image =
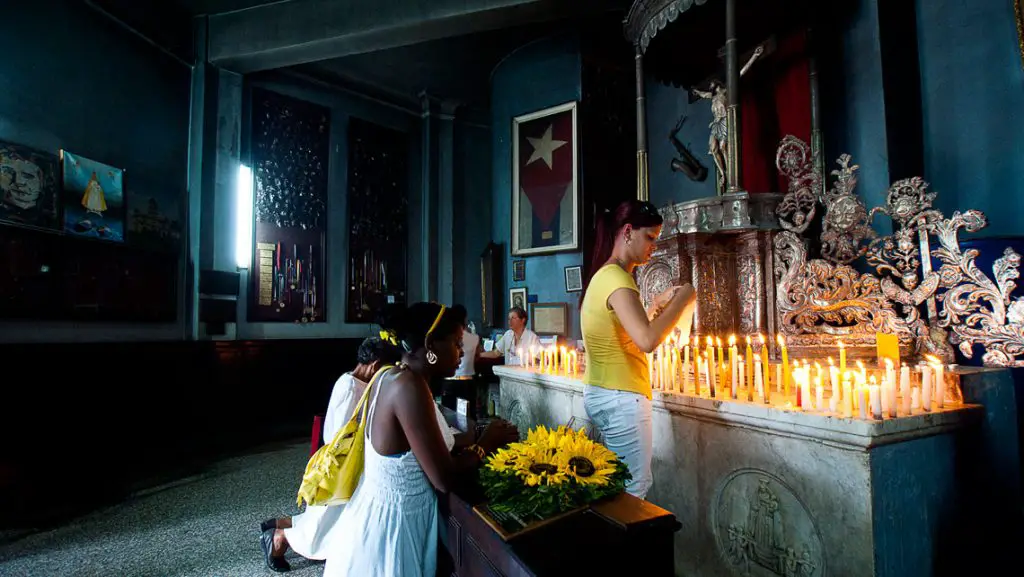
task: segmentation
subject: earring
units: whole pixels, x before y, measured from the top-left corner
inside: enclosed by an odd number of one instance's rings
[[[431,350],[428,350],[426,355],[426,359],[429,364],[432,365],[436,364],[438,359],[437,355]]]

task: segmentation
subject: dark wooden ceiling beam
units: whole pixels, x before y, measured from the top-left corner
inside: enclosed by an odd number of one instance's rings
[[[240,11],[209,16],[209,60],[214,64],[242,73],[273,69],[401,46],[442,38],[492,30],[519,25],[596,14],[612,10],[621,10],[628,0],[492,0],[444,0],[385,2],[378,0],[287,0]]]

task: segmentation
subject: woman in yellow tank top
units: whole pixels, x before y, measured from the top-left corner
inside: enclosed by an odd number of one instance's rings
[[[645,310],[632,274],[636,266],[644,264],[649,260],[661,231],[662,218],[651,203],[638,201],[625,201],[612,213],[606,213],[598,222],[591,277],[586,281],[581,308],[581,328],[586,351],[584,405],[590,419],[601,433],[605,444],[625,462],[633,477],[627,486],[627,492],[644,499],[651,485],[652,432],[651,393],[646,353],[653,351],[673,330],[684,313],[692,314],[695,293],[692,285],[674,286],[655,298],[650,310]]]

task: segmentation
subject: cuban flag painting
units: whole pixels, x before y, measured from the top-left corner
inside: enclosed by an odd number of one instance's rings
[[[577,153],[576,130],[576,102],[570,102],[565,104],[517,117],[513,121],[513,196],[512,243],[513,255],[543,254],[578,249],[578,236]]]

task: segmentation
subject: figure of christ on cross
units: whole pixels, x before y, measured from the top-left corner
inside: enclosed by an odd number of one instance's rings
[[[710,131],[709,142],[709,153],[712,157],[717,169],[717,189],[719,194],[723,194],[726,189],[726,164],[728,160],[727,94],[726,86],[720,80],[712,80],[709,91],[692,89],[692,93],[700,98],[711,100],[712,120],[709,124]],[[753,64],[764,52],[763,46],[758,46],[750,58],[740,71],[740,76],[745,75]]]

